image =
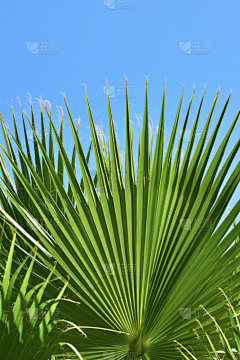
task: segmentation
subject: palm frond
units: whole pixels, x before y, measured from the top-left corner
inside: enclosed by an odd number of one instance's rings
[[[175,155],[174,151],[183,97],[182,90],[166,154],[164,154],[165,88],[163,93],[162,106],[155,149],[149,140],[148,107],[148,85],[146,85],[143,121],[140,129],[137,174],[134,169],[133,138],[130,123],[130,113],[126,86],[125,161],[125,172],[122,164],[119,145],[113,121],[109,96],[107,100],[109,131],[109,147],[107,147],[105,138],[96,131],[87,94],[86,100],[97,174],[93,177],[73,120],[65,97],[65,104],[74,143],[72,158],[68,158],[63,142],[63,131],[58,132],[53,122],[50,109],[46,108],[50,129],[49,152],[44,140],[39,138],[35,130],[33,109],[29,123],[34,135],[35,165],[31,159],[29,151],[25,153],[16,135],[6,131],[2,117],[1,122],[5,139],[5,149],[0,146],[14,173],[14,181],[10,178],[2,155],[0,159],[2,178],[0,200],[8,231],[13,231],[13,226],[17,226],[22,243],[33,248],[34,242],[39,241],[38,260],[48,268],[52,268],[54,260],[59,264],[54,273],[66,283],[66,273],[72,278],[67,288],[71,298],[81,302],[81,309],[75,313],[70,307],[63,305],[66,319],[79,325],[90,327],[87,340],[70,332],[65,334],[64,340],[74,345],[86,359],[99,359],[105,354],[115,354],[115,359],[125,359],[132,353],[137,358],[156,360],[176,359],[182,356],[176,350],[173,342],[176,338],[182,346],[191,345],[196,351],[196,358],[201,352],[198,340],[192,332],[195,322],[195,312],[200,303],[220,314],[223,323],[228,321],[227,315],[220,305],[216,287],[224,287],[226,292],[235,298],[239,291],[239,272],[233,275],[238,266],[239,247],[233,241],[239,236],[240,224],[230,227],[240,211],[240,202],[238,200],[224,220],[220,221],[239,183],[240,175],[240,163],[228,174],[240,146],[240,140],[233,144],[231,152],[222,165],[224,153],[239,116],[238,112],[216,152],[211,158],[220,126],[230,100],[229,95],[208,143],[207,138],[210,124],[219,93],[215,97],[201,137],[194,150],[195,136],[205,95],[202,97],[184,157],[181,162],[184,133],[187,126],[194,98],[192,94]],[[12,152],[12,143],[16,144],[24,171],[21,171]],[[77,179],[75,160],[80,165],[82,179],[80,183]],[[53,136],[58,149],[57,158],[54,153]],[[64,184],[62,175],[64,171],[69,184]],[[41,110],[42,128],[45,117]],[[26,222],[30,223],[32,230],[26,227]],[[27,195],[21,196],[20,189]],[[44,227],[38,220],[43,219]],[[99,329],[111,329],[115,331],[107,331]]]

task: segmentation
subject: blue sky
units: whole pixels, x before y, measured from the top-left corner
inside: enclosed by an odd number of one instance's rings
[[[118,128],[121,152],[124,151],[124,126],[125,108],[124,93],[125,75],[127,76],[130,90],[130,113],[135,133],[134,147],[136,155],[138,139],[138,122],[143,112],[145,85],[145,75],[149,75],[149,108],[150,124],[153,124],[155,134],[161,107],[161,100],[165,79],[167,79],[166,98],[166,140],[171,130],[183,84],[186,83],[178,139],[192,92],[195,83],[196,91],[187,130],[191,129],[206,84],[207,88],[199,125],[199,132],[203,127],[219,85],[221,89],[210,129],[211,133],[229,93],[233,91],[230,103],[224,118],[216,145],[220,144],[240,106],[240,66],[239,62],[240,52],[239,36],[240,26],[237,1],[159,1],[121,1],[105,0],[36,2],[25,0],[24,2],[14,1],[3,3],[1,7],[0,30],[1,57],[0,62],[0,110],[5,121],[11,126],[11,99],[19,122],[19,130],[22,135],[18,97],[21,101],[23,108],[29,111],[29,99],[31,95],[36,113],[39,113],[38,98],[51,101],[54,120],[58,124],[57,106],[63,106],[65,132],[64,139],[70,153],[72,143],[61,91],[65,93],[72,116],[76,122],[81,119],[80,132],[84,149],[87,150],[90,136],[83,84],[86,84],[95,123],[103,126],[103,131],[108,135],[106,97],[104,93],[105,77],[112,91],[111,101],[113,116]],[[226,152],[226,156],[239,137],[240,125],[237,124]],[[233,202],[239,197],[239,187]],[[234,163],[235,167],[239,158],[239,154]]]

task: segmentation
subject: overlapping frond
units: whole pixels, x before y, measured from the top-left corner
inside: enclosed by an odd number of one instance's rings
[[[53,354],[60,354],[63,358],[66,346],[71,349],[71,355],[75,355],[78,359],[82,359],[81,355],[75,347],[62,341],[61,336],[64,331],[70,330],[68,321],[59,319],[58,315],[54,315],[66,289],[68,281],[63,287],[56,298],[43,301],[44,294],[54,272],[56,264],[52,269],[46,279],[35,286],[31,284],[32,271],[37,252],[33,255],[28,267],[29,255],[14,269],[13,256],[16,239],[16,230],[15,230],[9,253],[1,252],[0,261],[1,266],[0,270],[1,282],[0,305],[0,358],[6,360],[49,360]],[[72,327],[83,335],[85,335],[83,331],[71,322]]]

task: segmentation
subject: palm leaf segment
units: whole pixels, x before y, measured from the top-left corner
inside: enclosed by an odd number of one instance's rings
[[[194,330],[202,348],[202,356],[207,357],[212,360],[216,360],[227,359],[236,360],[239,358],[240,348],[240,334],[239,311],[237,314],[234,307],[222,289],[218,289],[223,293],[226,301],[227,299],[227,305],[229,313],[229,320],[228,328],[223,328],[209,312],[202,306],[204,310],[210,321],[214,323],[217,331],[218,337],[209,335],[209,325],[207,329],[202,326],[199,320],[198,321],[201,327],[200,332]],[[184,359],[197,359],[191,351],[191,349],[189,350],[176,341],[179,345],[178,349],[181,353]],[[219,348],[222,350],[217,350]]]
[[[64,147],[62,130],[58,133],[53,123],[50,109],[46,108],[50,124],[50,133],[54,135],[58,149],[58,166],[56,170],[52,135],[47,150],[43,135],[41,140],[36,134],[33,109],[30,124],[34,133],[35,165],[28,150],[26,155],[21,146],[16,128],[13,137],[18,149],[21,165],[21,171],[15,157],[10,138],[2,120],[7,150],[2,149],[14,172],[16,191],[1,156],[2,183],[1,192],[2,211],[8,220],[19,228],[22,235],[22,245],[40,240],[38,257],[47,267],[51,268],[54,258],[59,264],[54,274],[64,279],[67,272],[72,279],[68,287],[73,299],[81,301],[80,311],[74,312],[66,307],[66,318],[80,325],[112,329],[112,333],[90,328],[87,340],[69,333],[70,340],[87,359],[100,359],[105,354],[120,359],[130,357],[152,359],[174,359],[180,357],[173,342],[175,338],[185,345],[196,346],[198,341],[193,333],[196,309],[202,303],[213,311],[219,308],[216,288],[222,286],[234,296],[239,292],[239,272],[229,281],[238,263],[238,245],[229,247],[239,234],[239,222],[233,229],[229,229],[240,210],[239,200],[220,226],[220,220],[239,182],[240,176],[239,162],[227,179],[227,174],[239,149],[240,139],[234,145],[228,158],[220,168],[222,158],[239,116],[239,111],[210,163],[210,155],[230,98],[226,102],[209,141],[206,143],[209,126],[218,97],[217,93],[201,136],[193,154],[193,145],[205,92],[202,98],[184,157],[181,163],[182,145],[194,95],[192,95],[175,155],[173,153],[183,96],[182,91],[168,147],[164,157],[164,125],[165,87],[163,95],[161,115],[153,158],[151,154],[152,140],[149,150],[148,113],[148,87],[146,87],[143,122],[140,132],[137,175],[134,170],[133,147],[133,135],[130,125],[128,95],[126,96],[125,169],[122,164],[119,147],[112,116],[109,97],[107,98],[109,131],[109,151],[103,137],[99,136],[94,125],[87,94],[86,97],[97,175],[93,178],[65,98],[65,102],[74,142],[73,157],[69,160]],[[81,169],[82,183],[78,182],[76,175],[76,161],[76,156]],[[34,231],[24,235],[26,220],[34,226]],[[65,191],[63,172],[67,175],[69,191]],[[58,219],[58,227],[53,227],[48,219]],[[41,226],[35,219],[43,219],[46,227]],[[44,129],[44,115],[41,107],[41,122]]]
[[[62,297],[66,289],[68,282],[63,286],[56,299],[50,299],[43,301],[44,294],[54,272],[56,264],[43,283],[41,282],[34,286],[30,285],[33,267],[37,252],[32,257],[29,267],[26,267],[29,257],[27,257],[16,267],[13,266],[13,256],[16,239],[16,232],[15,230],[9,253],[1,252],[0,261],[1,290],[0,297],[0,358],[6,360],[49,360],[53,355],[57,354],[63,357],[66,352],[66,346],[71,349],[71,353],[77,359],[82,359],[81,355],[72,344],[67,344],[61,340],[61,336],[64,331],[71,330],[65,327],[70,324],[68,321],[59,319],[53,316]],[[72,327],[84,334],[82,330],[74,324],[71,323]],[[0,237],[0,243],[1,245],[2,236]],[[62,326],[64,322],[66,326]]]

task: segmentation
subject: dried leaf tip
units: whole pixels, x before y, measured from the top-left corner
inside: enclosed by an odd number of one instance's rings
[[[21,104],[20,97],[16,96],[18,97],[16,98],[21,108],[22,108]]]
[[[125,78],[126,82],[126,88],[128,85],[128,80],[126,75],[124,74],[123,74]]]
[[[146,79],[146,86],[148,86],[148,79],[149,75],[146,75],[142,73]]]
[[[217,96],[218,96],[220,92],[220,85],[218,89]]]
[[[70,277],[71,276],[67,275],[68,278],[67,283],[70,281]]]
[[[87,85],[82,83],[80,84],[83,85],[85,88],[85,95],[87,92],[86,91]]]
[[[195,84],[193,84],[193,96],[195,93]]]
[[[166,89],[167,80],[165,80],[164,88]]]
[[[57,261],[54,261],[54,267],[56,267],[57,263]]]
[[[229,96],[229,100],[230,98],[232,93],[232,89],[230,89],[231,91]]]
[[[206,90],[206,86],[205,84],[204,94],[205,96]]]
[[[175,342],[179,345],[181,346],[181,344],[176,340],[172,341]]]
[[[105,79],[106,83],[106,88],[107,90],[108,86],[107,78],[102,77]]]
[[[49,108],[49,112],[51,112],[51,105],[50,101],[46,100],[45,101],[45,108],[47,112],[48,110],[47,105],[48,103]],[[65,94],[63,93],[62,93],[64,97],[64,100],[67,100],[65,98]],[[27,114],[26,115],[27,117]]]

